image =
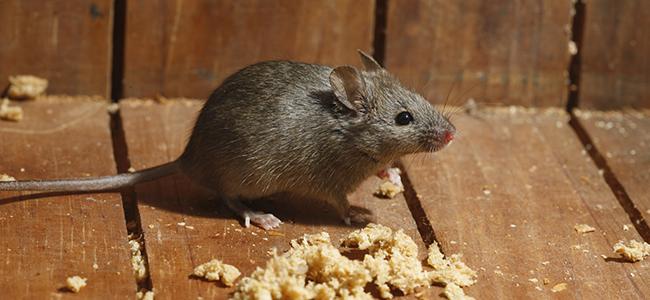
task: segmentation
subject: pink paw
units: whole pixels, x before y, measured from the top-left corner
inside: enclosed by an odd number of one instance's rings
[[[245,227],[250,227],[251,223],[265,230],[268,230],[276,228],[283,222],[272,214],[260,212],[254,212],[250,211],[244,213],[244,223]]]

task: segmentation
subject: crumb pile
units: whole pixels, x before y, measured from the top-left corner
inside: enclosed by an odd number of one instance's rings
[[[131,262],[135,278],[139,282],[145,280],[148,274],[146,269],[144,257],[142,256],[141,249],[142,245],[141,245],[139,240],[133,236],[130,236],[129,240],[129,244],[131,253]]]
[[[370,223],[366,228],[352,232],[341,242],[344,247],[367,251],[362,261],[351,259],[341,254],[340,250],[331,243],[329,234],[325,232],[305,236],[291,242],[291,249],[280,256],[274,248],[271,258],[264,268],[259,268],[248,277],[243,278],[238,284],[232,299],[373,299],[372,295],[365,291],[367,285],[374,284],[380,293],[380,297],[386,299],[393,298],[391,291],[399,290],[405,294],[412,294],[418,289],[430,286],[433,283],[441,283],[446,285],[445,295],[451,299],[472,299],[465,295],[461,287],[473,284],[477,274],[460,261],[460,255],[453,255],[447,260],[435,243],[429,250],[430,257],[428,261],[434,271],[425,271],[418,257],[418,248],[414,241],[401,230],[395,231],[385,226]]]
[[[613,246],[614,252],[620,255],[627,260],[631,262],[643,261],[646,256],[650,256],[650,245],[646,242],[641,242],[634,240],[629,240],[626,246],[625,241],[620,241]]]
[[[209,281],[215,281],[220,280],[224,285],[229,286],[233,286],[235,281],[241,274],[239,270],[235,267],[231,265],[225,264],[221,261],[217,259],[213,259],[210,261],[195,267],[193,274],[195,276],[200,277]]]
[[[68,277],[66,280],[66,288],[72,292],[77,293],[84,287],[88,284],[86,284],[87,279],[79,276],[71,276],[73,277]]]
[[[9,99],[5,98],[1,100],[0,101],[0,120],[15,121],[15,122],[19,121],[23,119],[23,111],[21,107],[13,106],[9,106]]]
[[[34,76],[28,75],[18,75],[16,76],[10,76],[9,79],[10,85],[7,94],[10,98],[15,99],[33,99],[44,93],[48,85],[48,80]]]
[[[378,176],[383,179],[388,179],[388,181],[383,182],[374,193],[375,196],[382,198],[393,198],[400,193],[404,192],[404,187],[400,175],[402,171],[398,168],[387,168],[379,173]]]

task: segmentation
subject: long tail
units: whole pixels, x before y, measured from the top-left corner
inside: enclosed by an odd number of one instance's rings
[[[174,174],[178,172],[178,163],[175,161],[158,166],[132,173],[126,173],[110,176],[87,178],[64,179],[54,180],[32,180],[18,181],[0,182],[0,191],[78,191],[82,192],[91,191],[101,191],[116,190],[125,187],[132,186],[138,183],[149,181]]]

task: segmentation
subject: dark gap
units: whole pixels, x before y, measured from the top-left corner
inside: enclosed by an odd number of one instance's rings
[[[112,61],[110,98],[116,106],[123,95],[124,61],[126,26],[126,0],[115,0],[114,5],[112,47]],[[135,189],[131,187],[121,191],[121,195],[127,232],[129,236],[141,242],[141,253],[145,261],[145,266],[147,269],[147,278],[141,282],[137,282],[137,291],[144,289],[150,291],[154,288],[149,273],[149,262],[143,237],[143,233],[140,216],[137,204]],[[128,150],[121,115],[119,111],[110,114],[110,123],[113,151],[118,173],[122,173],[129,172],[131,165],[128,157]]]
[[[642,214],[635,205],[622,184],[616,177],[607,163],[607,161],[594,145],[593,141],[576,116],[572,113],[569,123],[577,135],[586,150],[598,168],[604,172],[603,176],[606,182],[614,194],[619,203],[627,214],[631,222],[644,241],[650,242],[650,228],[647,223]]]
[[[387,27],[387,10],[388,0],[376,0],[375,7],[375,24],[374,28],[373,51],[373,57],[380,65],[384,66],[385,60],[386,29]]]
[[[437,240],[435,232],[431,223],[426,214],[419,198],[414,188],[404,165],[400,160],[396,164],[398,168],[402,170],[401,178],[405,189],[404,194],[408,207],[414,220],[415,220],[418,231],[424,242],[427,247]]]
[[[571,39],[575,44],[578,50],[576,54],[571,57],[568,69],[569,75],[569,85],[568,98],[566,110],[570,112],[579,105],[579,100],[580,77],[581,73],[581,59],[583,48],[583,36],[585,20],[586,7],[583,0],[577,0],[574,4],[574,8],[575,14],[572,20],[571,35]]]

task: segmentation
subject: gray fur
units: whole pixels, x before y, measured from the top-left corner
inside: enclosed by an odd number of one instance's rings
[[[321,199],[333,205],[342,217],[348,217],[349,204],[345,195],[351,192],[365,179],[374,174],[398,157],[411,153],[436,151],[445,146],[444,134],[456,132],[452,124],[419,95],[405,88],[369,56],[360,52],[366,71],[359,71],[352,67],[344,66],[335,69],[325,66],[286,61],[270,61],[251,65],[230,76],[212,94],[199,115],[189,142],[184,152],[178,160],[160,167],[131,174],[94,179],[75,179],[52,181],[21,181],[10,183],[0,183],[0,190],[68,190],[89,191],[115,189],[172,174],[180,170],[196,182],[218,193],[226,199],[255,199],[278,193],[287,193],[308,198]],[[395,118],[401,111],[410,111],[415,121],[408,125],[396,125]]]

